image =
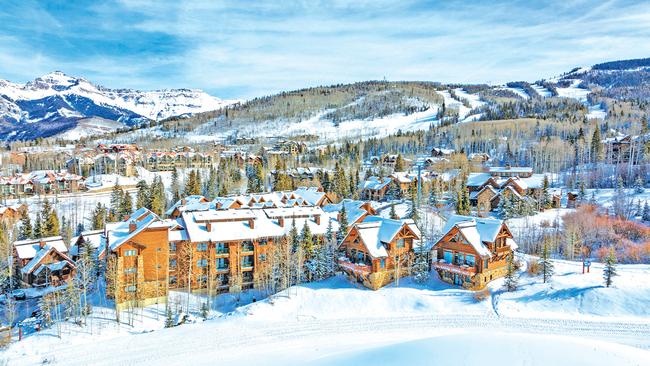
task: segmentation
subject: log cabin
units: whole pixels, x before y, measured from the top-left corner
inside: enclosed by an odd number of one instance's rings
[[[414,250],[414,242],[420,240],[421,236],[420,231],[412,220],[395,220],[374,216],[370,216],[360,223],[354,224],[339,245],[339,251],[341,255],[338,260],[339,268],[351,278],[369,288],[376,290],[403,276],[407,275],[410,262],[413,260]]]
[[[17,241],[13,243],[13,252],[15,260],[15,269],[21,276],[24,285],[36,287],[51,286],[58,286],[63,284],[74,277],[76,267],[74,262],[68,255],[68,250],[61,236],[56,236],[37,239],[32,239]]]
[[[386,194],[392,181],[392,179],[388,177],[381,178],[377,177],[370,177],[360,184],[361,191],[361,195],[362,199],[378,201],[382,201]]]
[[[512,255],[517,246],[510,231],[504,221],[500,220],[457,215],[453,215],[448,220],[443,230],[443,236],[432,246],[431,253],[432,268],[436,270],[443,281],[474,290],[484,288],[490,281],[502,277],[506,274],[508,257]]]

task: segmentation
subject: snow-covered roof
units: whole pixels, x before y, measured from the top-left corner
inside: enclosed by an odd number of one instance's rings
[[[533,189],[538,189],[543,188],[543,185],[545,174],[534,174],[529,177],[522,178],[521,176],[518,181],[525,182],[528,188]]]
[[[414,221],[409,219],[405,220],[396,220],[385,218],[378,216],[368,216],[363,222],[354,225],[370,254],[374,258],[388,257],[385,244],[390,243],[400,231],[405,224],[414,232],[418,239],[422,236]]]
[[[317,187],[300,187],[294,191],[297,194],[310,204],[313,205],[318,205],[322,199],[326,194],[325,192],[319,191]]]
[[[492,178],[491,174],[487,173],[470,173],[467,178],[467,186],[470,187],[476,187],[480,186],[484,184],[491,178]]]
[[[13,245],[17,252],[18,258],[23,259],[29,259],[34,258],[41,249],[40,243],[43,242],[45,246],[49,246],[53,247],[62,253],[67,253],[68,249],[63,240],[62,236],[55,236],[53,237],[49,237],[37,239],[30,239],[18,241],[14,241]]]
[[[388,177],[381,178],[372,176],[374,177],[370,177],[361,184],[361,189],[376,190],[382,189],[383,188],[390,184],[392,180]]]
[[[190,241],[195,242],[221,242],[284,236],[288,234],[292,227],[294,220],[296,227],[300,232],[304,226],[306,222],[313,234],[321,235],[326,233],[329,222],[331,221],[333,231],[338,230],[338,223],[336,219],[336,213],[326,213],[320,207],[302,206],[289,207],[266,209],[235,209],[220,211],[211,210],[207,212],[183,212],[182,221]],[[223,215],[209,216],[213,212],[225,213]],[[229,216],[231,220],[218,220]],[[213,216],[217,221],[210,220]],[[280,221],[284,220],[283,226]]]
[[[104,246],[106,242],[106,238],[104,234],[104,230],[96,230],[86,231],[82,232],[81,235],[73,237],[71,241],[70,251],[69,254],[73,256],[79,255],[79,249],[77,243],[81,237],[82,239],[94,249],[100,248]]]
[[[459,230],[480,256],[490,256],[491,254],[488,248],[482,243],[487,242],[494,242],[503,224],[502,220],[486,218],[481,218],[459,215],[452,215],[447,221],[443,231],[442,231],[445,236],[452,228],[457,227]]]
[[[366,202],[358,200],[345,199],[337,204],[330,204],[323,207],[323,211],[328,212],[332,212],[337,213],[341,211],[344,206],[345,208],[348,222],[353,223],[359,220],[364,214],[368,213],[365,209],[361,208]],[[372,208],[372,201],[371,206]]]
[[[58,251],[56,248],[50,245],[45,245],[44,247],[39,249],[39,250],[36,254],[20,271],[24,274],[29,274],[37,268],[39,264],[49,253],[54,251]],[[64,254],[60,252],[58,253],[71,264],[74,263]]]
[[[502,166],[499,166],[495,167],[491,167],[489,168],[489,172],[494,175],[498,175],[506,173],[509,174],[516,173],[531,174],[533,171],[532,167],[518,167],[508,166],[500,167]]]
[[[159,217],[149,210],[145,208],[140,208],[133,213],[128,219],[111,226],[110,230],[107,229],[110,249],[114,251],[120,246],[151,225],[155,222],[160,221]],[[132,223],[136,224],[134,230],[130,230],[130,224]]]

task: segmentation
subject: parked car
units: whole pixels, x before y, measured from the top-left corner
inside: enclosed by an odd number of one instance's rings
[[[18,289],[12,291],[11,296],[16,300],[24,300],[26,299],[26,295],[25,291]]]

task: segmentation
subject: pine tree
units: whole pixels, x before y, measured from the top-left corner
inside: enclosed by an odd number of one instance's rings
[[[592,162],[597,162],[603,160],[603,148],[601,140],[601,135],[599,126],[596,124],[594,132],[592,136],[591,147],[591,152]]]
[[[635,192],[638,194],[644,193],[645,189],[644,188],[644,183],[642,177],[639,175],[636,179],[634,185]]]
[[[136,196],[136,208],[144,208],[142,207],[151,208],[151,192],[149,187],[145,180],[140,180],[136,185],[138,190]]]
[[[539,262],[541,269],[543,278],[543,282],[546,283],[550,279],[553,274],[554,270],[554,266],[550,258],[550,252],[548,240],[545,240]]]
[[[217,173],[215,169],[214,168],[210,168],[210,169],[207,182],[206,181],[205,187],[203,191],[203,195],[210,198],[210,199],[216,196],[217,192]]]
[[[164,185],[160,176],[156,176],[152,184],[151,189],[151,205],[150,210],[154,213],[160,216],[164,213],[167,206],[166,198],[165,189]]]
[[[113,222],[121,220],[120,214],[120,210],[122,206],[122,201],[124,196],[124,192],[118,182],[116,181],[111,194],[109,220]]]
[[[306,258],[311,258],[314,254],[314,247],[313,236],[310,228],[306,219],[301,234],[301,241],[302,245]]]
[[[547,209],[552,207],[552,203],[549,191],[549,183],[548,176],[544,175],[542,194],[542,200],[541,205],[543,209]]]
[[[505,277],[504,288],[508,291],[515,291],[518,286],[518,279],[516,275],[516,269],[514,263],[514,255],[508,255],[507,262],[507,271]]]
[[[127,217],[131,215],[133,211],[132,200],[131,195],[128,193],[124,193],[124,195],[120,206],[119,217],[120,215],[120,220],[124,220]]]
[[[172,170],[171,179],[171,190],[172,198],[173,202],[176,202],[180,200],[180,186],[178,176],[178,172],[175,166],[174,166]]]
[[[647,222],[650,221],[650,206],[648,203],[648,201],[646,201],[643,208],[642,220]]]
[[[201,317],[205,320],[207,320],[209,314],[208,307],[206,302],[202,302],[201,307]]]
[[[340,212],[339,225],[339,230],[337,233],[337,243],[340,243],[344,238],[347,235],[348,229],[347,212],[345,206],[343,204]]]
[[[425,247],[424,243],[420,242],[415,253],[415,262],[413,266],[414,280],[418,283],[422,284],[427,282],[429,278],[429,264],[428,253]]]
[[[399,172],[401,172],[405,170],[404,164],[403,157],[402,159],[401,154],[398,154],[396,158],[394,169],[394,171]]]
[[[92,226],[93,230],[96,230],[103,229],[105,225],[106,221],[106,208],[102,204],[98,202],[92,214]]]
[[[617,276],[616,267],[617,259],[613,247],[610,247],[609,253],[605,260],[605,267],[603,271],[603,275],[605,282],[606,287],[610,287],[613,282],[613,277]]]
[[[43,220],[40,212],[38,212],[36,216],[34,228],[33,233],[33,238],[41,238],[44,236],[43,233]]]
[[[295,253],[296,250],[299,245],[299,234],[296,225],[295,217],[292,221],[292,225],[291,229],[289,233],[289,242],[290,246]]]
[[[19,235],[20,240],[30,239],[33,238],[33,230],[30,217],[29,218],[29,214],[25,213],[21,219],[21,221]]]
[[[395,220],[399,219],[399,217],[396,212],[395,207],[395,205],[391,205],[390,214],[390,218]]]
[[[42,235],[45,237],[56,236],[60,235],[60,222],[56,211],[51,206],[47,198],[44,202],[42,213],[43,225],[42,229],[43,231]]]
[[[174,327],[174,320],[171,308],[168,303],[166,306],[166,307],[165,328],[169,328]]]

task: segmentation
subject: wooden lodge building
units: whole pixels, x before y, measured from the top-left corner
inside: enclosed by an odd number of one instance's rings
[[[76,267],[74,262],[68,255],[68,250],[61,236],[23,240],[13,242],[13,248],[14,266],[16,273],[20,274],[24,285],[36,287],[45,286],[58,286],[63,284],[74,277]]]
[[[481,289],[490,281],[502,277],[506,274],[508,257],[512,255],[517,246],[510,231],[505,223],[501,220],[455,215],[449,218],[443,230],[443,236],[433,246],[431,250],[431,266],[439,273],[441,280],[470,289]]]
[[[371,289],[376,290],[403,276],[408,275],[409,262],[413,260],[413,253],[414,243],[420,240],[421,236],[420,231],[412,220],[393,220],[370,215],[362,222],[354,224],[339,245],[339,251],[344,254],[338,259],[338,266],[351,278]]]

